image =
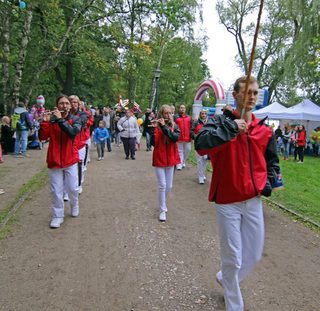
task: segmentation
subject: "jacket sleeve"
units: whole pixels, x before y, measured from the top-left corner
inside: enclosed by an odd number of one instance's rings
[[[271,195],[273,186],[276,184],[278,174],[280,174],[280,172],[279,159],[277,154],[276,139],[275,135],[273,134],[268,144],[264,155],[267,165],[267,181],[265,186],[261,194],[267,197]]]
[[[124,130],[124,127],[123,129],[122,125],[124,121],[123,117],[122,119],[121,117],[117,124],[118,129],[120,132]]]
[[[194,132],[198,123],[198,121],[195,121],[191,123],[190,131],[190,135],[193,140],[195,140],[196,136],[196,134]]]
[[[42,123],[41,121],[39,135],[41,141],[44,141],[48,139],[50,135],[50,131],[51,123],[48,121],[43,121]]]
[[[195,140],[195,150],[206,150],[217,147],[223,144],[228,142],[234,138],[239,134],[237,124],[230,118],[223,115],[218,115],[213,118],[209,119],[206,125],[202,127],[202,128],[198,133]]]
[[[65,119],[62,118],[57,120],[58,124],[62,131],[63,131],[72,139],[74,139],[77,134],[80,133],[82,127],[80,118],[75,116],[73,116],[72,119],[72,124],[68,124],[70,123]]]
[[[180,131],[179,127],[175,124],[174,126],[174,130],[172,132],[169,127],[165,125],[163,126],[161,125],[160,127],[164,134],[165,135],[173,142],[177,142],[180,136]]]
[[[150,143],[154,148],[155,144],[155,137],[154,133],[155,129],[154,127],[150,127],[149,131],[150,137]]]

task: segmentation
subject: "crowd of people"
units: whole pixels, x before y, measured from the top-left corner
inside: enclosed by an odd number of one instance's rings
[[[298,163],[304,163],[304,156],[306,153],[310,155],[316,156],[316,157],[320,155],[320,127],[315,128],[312,132],[308,138],[308,136],[304,125],[293,125],[285,124],[282,129],[280,125],[275,131],[277,142],[277,151],[279,156],[283,154],[283,160],[289,160],[289,155]]]

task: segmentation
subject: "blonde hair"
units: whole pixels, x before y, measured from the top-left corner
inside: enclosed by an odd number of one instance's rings
[[[166,104],[164,105],[162,105],[159,110],[158,113],[157,117],[158,119],[160,118],[164,118],[164,115],[163,114],[166,109],[170,110],[172,112],[171,106],[170,106]]]
[[[71,99],[76,99],[80,105],[80,100],[78,96],[76,95],[70,95],[69,97],[69,101],[73,100]]]
[[[159,110],[158,113],[157,117],[158,119],[163,118],[165,119],[164,112],[166,109],[169,110],[172,114],[172,109],[170,105],[164,104],[166,105],[162,105]],[[171,119],[166,122],[166,123],[168,126],[172,126],[173,124]]]

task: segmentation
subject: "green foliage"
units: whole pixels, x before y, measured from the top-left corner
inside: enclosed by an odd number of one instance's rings
[[[289,105],[294,102],[301,96],[309,98],[315,102],[320,102],[319,75],[318,61],[319,57],[319,39],[320,34],[319,1],[313,1],[269,0],[265,2],[260,28],[258,44],[255,55],[254,72],[262,87],[268,87],[271,99],[275,97],[278,101]],[[255,28],[252,22],[252,16],[256,16],[258,2],[246,0],[236,1],[226,1],[220,0],[217,6],[220,20],[234,37],[238,48],[238,65],[246,70],[248,66],[248,56],[251,51],[252,41]]]
[[[42,94],[46,97],[46,105],[50,108],[54,106],[55,97],[60,93],[77,94],[88,102],[95,104],[115,104],[119,94],[126,98],[134,99],[145,109],[149,104],[153,73],[156,67],[161,65],[160,94],[159,99],[164,102],[186,102],[191,103],[198,83],[208,77],[208,69],[202,57],[202,51],[205,47],[203,43],[194,41],[192,26],[195,20],[195,13],[199,6],[199,1],[187,0],[176,0],[164,1],[154,0],[142,1],[64,0],[29,0],[27,10],[21,10],[17,7],[9,5],[9,2],[0,2],[1,9],[0,20],[4,26],[6,20],[10,19],[10,28],[0,26],[2,30],[10,35],[10,51],[7,62],[9,68],[8,95],[2,93],[3,84],[0,93],[0,109],[4,101],[9,102],[16,73],[16,67],[26,11],[31,10],[33,14],[30,38],[26,52],[26,59],[23,65],[22,83],[19,92],[21,98],[33,104],[37,95]],[[0,56],[5,52],[0,49]],[[0,36],[1,42],[5,38]]]

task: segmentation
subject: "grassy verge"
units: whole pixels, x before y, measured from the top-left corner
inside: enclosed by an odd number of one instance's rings
[[[36,174],[26,183],[20,188],[19,192],[15,198],[9,203],[7,207],[0,212],[0,224],[7,218],[10,213],[19,203],[22,199],[27,200],[31,197],[31,195],[40,189],[46,184],[47,180],[47,176],[48,176],[46,167]],[[0,228],[0,239],[6,237],[11,231],[11,227],[16,218],[14,214],[13,214],[8,221],[4,227]]]
[[[320,158],[306,157],[303,164],[298,164],[292,160],[286,161],[281,160],[280,162],[285,188],[282,190],[273,192],[271,199],[275,202],[283,205],[287,208],[292,210],[306,218],[308,218],[317,223],[320,223],[320,196],[319,185],[320,163]],[[192,149],[189,160],[193,165],[196,165],[195,151]],[[211,165],[208,165],[208,169],[211,170]]]

